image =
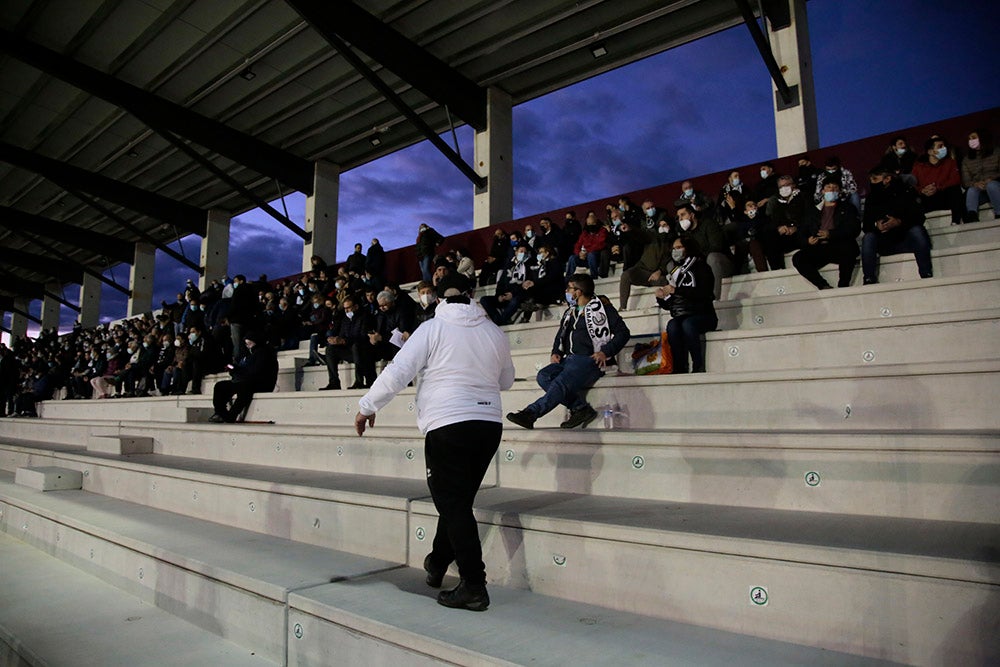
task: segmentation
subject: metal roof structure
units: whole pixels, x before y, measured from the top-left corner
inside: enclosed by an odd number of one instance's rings
[[[0,260],[4,265],[0,293],[40,293],[32,284],[78,282],[84,272],[101,273],[110,265],[129,260],[136,241],[161,246],[191,233],[204,234],[206,209],[219,207],[236,215],[294,190],[310,193],[314,160],[328,160],[347,170],[462,124],[484,129],[486,88],[499,86],[517,104],[603,72],[743,22],[739,5],[730,0],[223,0],[5,0],[0,5]],[[474,181],[475,171],[454,154],[449,158]],[[177,259],[197,269],[197,262],[168,250]]]

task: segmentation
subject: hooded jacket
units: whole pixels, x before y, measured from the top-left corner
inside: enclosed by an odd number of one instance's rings
[[[435,316],[416,329],[359,403],[361,415],[372,415],[382,408],[418,374],[416,403],[418,428],[423,433],[454,423],[475,420],[502,422],[500,392],[512,386],[515,375],[507,335],[496,326],[478,303],[438,303]]]

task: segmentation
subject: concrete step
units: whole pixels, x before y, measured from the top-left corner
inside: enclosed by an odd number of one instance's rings
[[[101,579],[145,602],[231,641],[262,658],[277,663],[284,662],[286,601],[289,592],[394,567],[397,563],[330,550],[175,514],[83,491],[58,491],[43,493],[13,485],[8,474],[0,472],[0,530]],[[288,517],[276,513],[269,520],[288,521]]]
[[[712,432],[587,430],[568,434],[547,429],[524,431],[510,425],[485,484],[513,488],[640,499],[923,519],[998,522],[995,508],[1000,502],[997,432],[917,432],[909,431],[833,434],[726,431]],[[327,547],[365,554],[395,554],[402,559],[393,535],[408,500],[427,496],[420,438],[380,427],[360,439],[341,428],[331,435],[326,427],[300,430],[282,453],[266,447],[267,438],[241,431],[239,449],[225,446],[234,434],[191,427],[191,431],[164,432],[156,448],[169,454],[111,457],[57,448],[45,443],[7,441],[0,443],[0,469],[11,471],[23,466],[58,466],[82,473],[85,490],[180,513],[197,512],[201,518]],[[326,525],[377,525],[381,529],[350,532],[352,541],[314,530],[307,519],[318,518]],[[276,503],[288,516],[305,518],[272,525],[266,521]],[[393,471],[397,476],[370,475],[377,452],[380,471]],[[334,444],[339,454],[330,462],[327,452]],[[214,499],[206,509],[204,498]]]
[[[912,664],[986,664],[1000,649],[998,634],[980,629],[995,625],[1000,529],[995,525],[873,518],[654,502],[489,488],[480,492],[476,505],[489,581],[585,604],[597,603],[623,611],[701,626]],[[431,503],[414,502],[410,537],[412,566],[429,550],[425,535],[436,519]]]
[[[803,278],[792,267],[781,270],[735,276],[723,280],[722,299],[727,300],[815,291],[816,288]],[[1000,261],[1000,243],[987,243],[932,251],[934,276],[949,277],[967,274],[994,271]],[[883,283],[905,280],[919,280],[915,262],[911,255],[894,255],[882,259],[879,280]],[[837,281],[837,270],[835,265],[829,265],[820,272],[834,286]],[[856,267],[852,285],[861,285],[860,263]]]
[[[666,665],[862,665],[886,663],[862,657],[697,627],[560,599],[523,590],[490,585],[491,606],[486,616],[457,612],[434,604],[435,591],[423,585],[423,570],[401,569],[309,590],[289,597],[289,664],[316,665],[345,664],[375,664],[538,665],[542,666],[599,665],[661,666]]]
[[[238,667],[277,665],[280,661],[271,661],[119,589],[19,540],[0,533],[0,585],[4,603],[0,607],[0,663],[7,665],[75,665],[81,667],[106,667],[110,665],[155,665],[185,667],[192,665],[212,665]]]

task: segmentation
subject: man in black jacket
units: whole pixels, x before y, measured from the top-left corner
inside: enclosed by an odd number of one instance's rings
[[[342,304],[343,316],[338,318],[324,338],[325,351],[324,355],[328,374],[328,384],[319,390],[337,390],[342,389],[337,365],[342,361],[354,364],[355,381],[351,389],[365,388],[365,377],[371,365],[371,375],[374,375],[373,363],[371,359],[373,352],[368,336],[372,323],[359,307],[354,297],[346,297]]]
[[[243,343],[246,351],[230,370],[231,380],[222,380],[215,385],[213,393],[213,405],[216,413],[211,417],[211,421],[216,423],[241,421],[252,400],[255,393],[268,393],[274,390],[278,373],[278,364],[275,350],[264,342],[263,337],[252,331],[246,335]]]
[[[260,310],[260,304],[257,292],[254,285],[248,284],[245,276],[241,274],[234,278],[234,289],[227,318],[230,325],[230,330],[233,346],[233,359],[239,359],[243,352],[242,343],[244,339],[244,333],[254,326]]]
[[[830,285],[820,274],[820,269],[827,264],[836,263],[839,268],[838,288],[850,286],[853,270],[859,251],[856,239],[860,231],[860,225],[857,209],[848,201],[840,199],[840,184],[834,180],[828,180],[823,187],[823,201],[819,210],[810,206],[805,226],[801,231],[804,246],[792,258],[792,262],[799,273],[819,289],[831,289]]]
[[[377,238],[373,238],[365,260],[365,271],[378,281],[379,285],[384,284],[386,278],[385,274],[386,270],[384,250]]]
[[[870,171],[871,191],[866,200],[863,227],[864,234],[861,250],[864,285],[878,283],[879,257],[910,252],[914,254],[921,279],[932,277],[931,245],[929,236],[924,226],[925,217],[915,190],[896,177],[888,167],[881,163]]]

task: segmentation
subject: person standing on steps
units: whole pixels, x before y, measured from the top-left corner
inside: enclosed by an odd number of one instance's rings
[[[439,517],[432,549],[423,562],[428,586],[440,588],[450,563],[457,562],[460,578],[459,585],[438,595],[437,601],[444,606],[484,612],[490,604],[478,527],[472,510],[474,499],[499,445],[502,432],[501,391],[511,388],[515,373],[507,335],[494,324],[480,305],[468,297],[473,285],[461,274],[451,273],[436,286],[441,299],[433,317],[416,329],[360,401],[354,427],[361,437],[369,426],[374,427],[376,412],[386,405],[419,374],[416,397],[417,426],[424,435],[428,486]]]
[[[537,373],[537,382],[545,392],[543,396],[519,412],[508,413],[506,419],[524,428],[532,429],[535,421],[561,404],[570,410],[570,417],[560,424],[560,428],[586,427],[598,414],[585,398],[586,390],[605,374],[606,369],[615,365],[615,358],[631,337],[629,329],[608,298],[602,295],[594,296],[594,280],[588,274],[577,274],[568,279],[566,297],[569,306],[563,316],[552,347],[550,364]]]

